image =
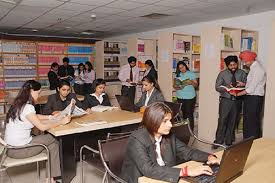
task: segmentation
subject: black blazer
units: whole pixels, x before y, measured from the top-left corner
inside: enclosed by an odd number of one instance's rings
[[[129,139],[121,172],[121,176],[126,182],[131,183],[138,183],[138,178],[142,176],[150,177],[151,178],[175,183],[179,181],[180,168],[171,168],[176,165],[178,161],[188,161],[193,160],[202,162],[207,161],[210,154],[189,147],[185,144],[179,140],[172,134],[168,136],[163,136],[161,144],[161,150],[162,158],[165,163],[165,166],[159,166],[156,159],[156,155],[155,146],[153,141],[146,128],[141,128],[136,131],[132,133]]]
[[[158,80],[158,75],[157,71],[153,68],[152,67],[147,75],[148,77],[149,75],[156,80]]]
[[[149,98],[148,105],[149,105],[155,102],[160,102],[164,101],[164,98],[161,92],[155,88],[152,94],[151,95],[150,100]],[[145,105],[146,97],[147,92],[143,92],[141,97],[137,103],[134,105],[138,108],[139,108]]]
[[[108,96],[105,92],[105,95],[103,95],[103,100],[101,104],[100,103],[96,98],[97,97],[95,97],[89,94],[87,96],[86,94],[83,102],[83,109],[87,110],[85,109],[89,108],[99,105],[107,106],[111,106],[111,104],[109,100]]]
[[[61,111],[65,109],[70,103],[72,98],[76,100],[76,106],[80,108],[82,108],[82,103],[76,98],[76,94],[75,93],[71,93],[67,96],[65,101],[62,101],[59,95],[59,93],[57,93],[50,95],[48,98],[48,100],[43,109],[43,114],[48,115],[52,114],[52,112],[57,111]]]
[[[73,66],[69,65],[66,67],[63,65],[61,65],[58,70],[58,76],[62,77],[69,76],[70,76],[74,78],[74,70]]]
[[[50,90],[54,90],[58,87],[59,81],[58,76],[55,72],[51,70],[51,71],[48,72],[48,78],[50,85]]]

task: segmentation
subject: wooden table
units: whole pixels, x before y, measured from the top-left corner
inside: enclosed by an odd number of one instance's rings
[[[39,96],[39,97],[36,103],[38,105],[42,105],[47,103],[49,95],[42,95],[44,96]],[[76,96],[79,101],[83,101],[84,100],[84,96],[82,95],[76,95]]]
[[[234,180],[233,182],[236,183],[273,183],[275,178],[275,139],[262,139],[262,138],[254,141],[254,142],[251,149],[242,175]],[[140,177],[138,181],[140,183],[165,183],[165,181],[161,181],[145,177]],[[177,167],[181,167],[185,165],[192,166],[196,166],[201,163],[191,161],[177,166]],[[221,158],[223,152],[219,152],[218,151],[217,156]],[[180,179],[179,183],[187,183],[187,181]]]
[[[97,130],[110,128],[117,127],[134,124],[141,122],[142,117],[142,113],[134,113],[122,110],[111,110],[113,111],[98,112],[94,112],[91,114],[86,115],[77,118],[73,118],[71,122],[67,125],[61,126],[48,130],[48,132],[58,138],[60,150],[60,158],[62,177],[62,183],[68,183],[75,177],[76,173],[75,146],[76,148],[77,139],[75,141],[76,135],[82,135],[86,132],[96,131]],[[84,124],[88,124],[88,126],[83,126],[78,124]],[[91,140],[93,137],[91,134]]]

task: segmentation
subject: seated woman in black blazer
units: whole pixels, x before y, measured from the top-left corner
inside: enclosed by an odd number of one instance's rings
[[[129,138],[123,163],[121,172],[121,176],[127,183],[137,183],[139,177],[144,176],[151,178],[175,183],[178,182],[180,177],[187,176],[197,176],[203,174],[212,175],[212,169],[208,166],[202,164],[202,165],[195,167],[172,168],[176,165],[176,162],[181,160],[188,161],[192,160],[202,162],[207,162],[207,164],[219,164],[219,160],[214,155],[191,148],[176,138],[170,131],[172,127],[171,119],[172,115],[172,111],[168,106],[161,102],[156,102],[145,109],[145,110],[141,124],[141,128],[133,132]]]
[[[76,101],[76,106],[80,108],[82,108],[82,105],[80,101],[76,98],[76,94],[75,93],[71,93],[71,88],[70,83],[66,80],[61,80],[59,81],[59,85],[57,88],[57,93],[50,95],[46,104],[43,109],[43,114],[52,115],[54,115],[59,113],[62,111],[70,104],[72,98],[73,99]]]
[[[111,106],[111,104],[109,100],[108,96],[105,92],[106,83],[105,80],[99,78],[95,80],[92,85],[92,92],[91,94],[87,94],[84,99],[83,104],[83,108],[86,110],[98,105],[109,106]]]
[[[152,76],[148,75],[144,77],[143,76],[142,83],[144,91],[142,94],[141,98],[139,100],[135,105],[137,108],[145,107],[155,102],[159,102],[164,101],[164,98],[160,90],[159,86],[157,82]]]

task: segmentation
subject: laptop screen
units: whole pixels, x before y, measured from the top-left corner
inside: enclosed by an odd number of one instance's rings
[[[131,102],[128,96],[119,95],[115,95],[116,99],[117,99],[118,103],[119,104],[121,109],[124,110],[133,112],[137,112],[136,108],[134,104],[134,103]]]

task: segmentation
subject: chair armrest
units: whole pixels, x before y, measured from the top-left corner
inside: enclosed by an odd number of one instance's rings
[[[82,152],[85,148],[86,149],[96,154],[99,154],[99,151],[92,148],[86,145],[83,145],[80,150],[80,154],[82,154]]]
[[[22,146],[13,146],[7,145],[7,149],[21,149],[31,147],[39,146],[43,147],[46,151],[46,153],[49,159],[50,157],[50,153],[48,147],[46,145],[37,143],[29,143],[31,144],[27,144]]]

